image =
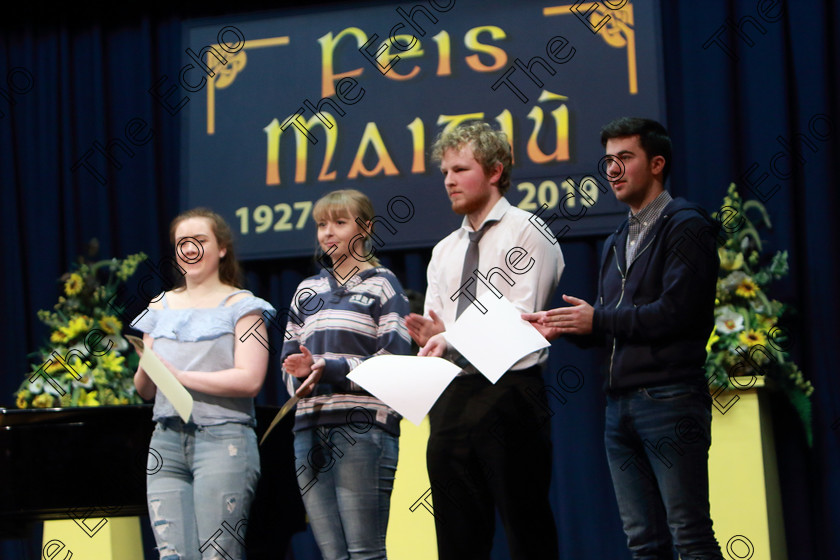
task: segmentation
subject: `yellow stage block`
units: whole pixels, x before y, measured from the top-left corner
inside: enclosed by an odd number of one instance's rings
[[[763,377],[735,378],[735,383],[748,389],[723,390],[712,386],[715,403],[712,408],[712,444],[709,454],[710,504],[715,533],[725,558],[759,560],[787,560],[787,554],[771,418]]]
[[[48,521],[44,522],[42,558],[49,560],[63,560],[73,558],[81,560],[144,560],[139,517],[116,517],[114,518],[89,518]]]
[[[787,554],[771,418],[763,378],[735,378],[744,389],[713,391],[712,445],[709,454],[710,500],[715,533],[725,558],[732,560],[787,560]],[[386,544],[389,558],[393,560],[437,560],[430,488],[426,467],[425,454],[430,426],[427,417],[419,428],[404,419],[401,424],[400,455],[392,500]]]
[[[395,482],[391,500],[391,507],[386,540],[387,553],[389,560],[437,560],[437,552],[430,486],[426,465],[426,447],[429,435],[429,421],[427,416],[419,427],[404,418],[401,423],[400,450]]]

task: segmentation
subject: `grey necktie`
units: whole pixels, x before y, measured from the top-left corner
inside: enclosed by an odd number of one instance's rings
[[[497,219],[492,221],[488,221],[477,231],[473,232],[469,232],[469,244],[466,253],[459,287],[464,285],[478,268],[479,262],[479,243],[482,237],[493,224],[497,223]],[[456,320],[471,302],[470,298],[464,294],[458,296],[456,311]]]

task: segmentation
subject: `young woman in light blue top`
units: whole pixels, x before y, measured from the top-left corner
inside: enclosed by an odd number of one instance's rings
[[[153,420],[157,423],[150,444],[149,473],[146,484],[149,513],[161,559],[244,558],[244,532],[260,469],[256,437],[253,398],[261,389],[267,369],[268,351],[254,336],[245,335],[257,322],[256,332],[265,338],[266,330],[260,313],[275,311],[269,303],[240,288],[240,271],[234,255],[230,228],[218,214],[201,208],[185,212],[173,220],[169,235],[176,248],[177,263],[184,272],[177,288],[159,295],[135,321],[133,326],[144,333],[145,346],[153,349],[195,399],[190,420],[185,423],[141,367],[133,377],[138,392],[144,399],[154,399]]]

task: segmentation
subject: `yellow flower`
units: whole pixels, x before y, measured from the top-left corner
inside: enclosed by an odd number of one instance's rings
[[[92,293],[94,302],[99,302],[104,300],[107,294],[104,286],[99,286],[94,290],[93,295]]]
[[[23,390],[18,393],[16,400],[16,406],[22,409],[28,407],[28,403],[27,399],[30,395],[29,391]]]
[[[124,366],[123,365],[125,358],[112,351],[102,357],[100,364],[103,369],[118,373],[122,371]]]
[[[76,376],[82,377],[87,373],[89,369],[86,363],[79,357],[72,357],[67,365],[72,368],[72,372],[67,369],[64,365],[65,361],[57,359],[51,355],[47,357],[45,372],[54,376],[55,373],[60,372],[64,372],[65,378],[69,378],[76,379]],[[60,350],[59,354],[63,355],[66,353]]]
[[[748,330],[740,333],[738,337],[739,342],[749,347],[757,345],[766,345],[766,339],[765,335],[761,332],[753,329]]]
[[[67,342],[67,337],[65,333],[60,330],[56,330],[51,334],[50,339],[51,342],[57,344],[62,344]]]
[[[99,395],[99,399],[103,405],[112,405],[117,404],[117,400],[113,390],[110,388],[102,388]]]
[[[743,254],[739,252],[728,251],[721,246],[718,250],[720,265],[724,270],[732,271],[740,269],[743,265],[744,260],[743,258]]]
[[[68,296],[72,296],[76,295],[81,292],[84,285],[84,281],[81,275],[77,273],[72,273],[68,279],[65,283],[65,292]]]
[[[38,408],[49,408],[54,406],[54,397],[45,393],[43,393],[34,398],[32,402],[33,407]]]
[[[79,406],[100,406],[100,403],[97,399],[97,391],[92,391],[88,393],[82,388],[79,395]]]
[[[769,331],[774,327],[778,318],[765,316],[761,314],[756,314],[754,319],[754,323],[762,330]]]
[[[130,255],[122,261],[116,275],[119,280],[124,281],[134,274],[139,264],[146,259],[146,255],[143,252],[132,255]]]
[[[738,296],[746,298],[751,298],[755,297],[758,292],[758,286],[752,279],[748,277],[744,277],[741,281],[737,286],[735,291]]]
[[[108,383],[108,379],[104,370],[98,367],[92,371],[92,375],[95,382],[101,385],[104,385]]]
[[[122,323],[116,317],[111,315],[107,315],[102,317],[99,321],[99,325],[105,333],[111,335],[116,334],[120,332],[122,328]]]
[[[88,317],[83,315],[79,315],[69,321],[68,325],[60,328],[60,330],[64,333],[68,340],[72,339],[82,333],[89,331],[93,325],[93,320]]]
[[[709,353],[711,352],[711,349],[715,342],[717,342],[721,338],[717,335],[716,330],[716,326],[715,326],[707,343],[706,348],[706,352]]]

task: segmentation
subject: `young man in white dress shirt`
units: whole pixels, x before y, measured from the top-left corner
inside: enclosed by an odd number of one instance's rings
[[[464,369],[446,389],[430,412],[431,430],[427,452],[440,560],[490,558],[497,509],[507,536],[512,560],[556,559],[558,554],[556,530],[548,498],[551,470],[551,442],[545,406],[536,395],[545,395],[541,370],[547,359],[547,349],[524,356],[494,384],[450,351],[446,354]],[[428,282],[424,316],[410,314],[406,324],[413,339],[423,347],[434,337],[426,352],[443,341],[434,335],[443,332],[474,299],[493,287],[524,313],[546,308],[565,268],[560,246],[544,237],[531,214],[510,205],[503,195],[510,186],[511,149],[505,135],[481,121],[462,125],[440,135],[433,146],[432,159],[439,162],[454,213],[464,216],[462,225],[435,246],[427,272]]]

